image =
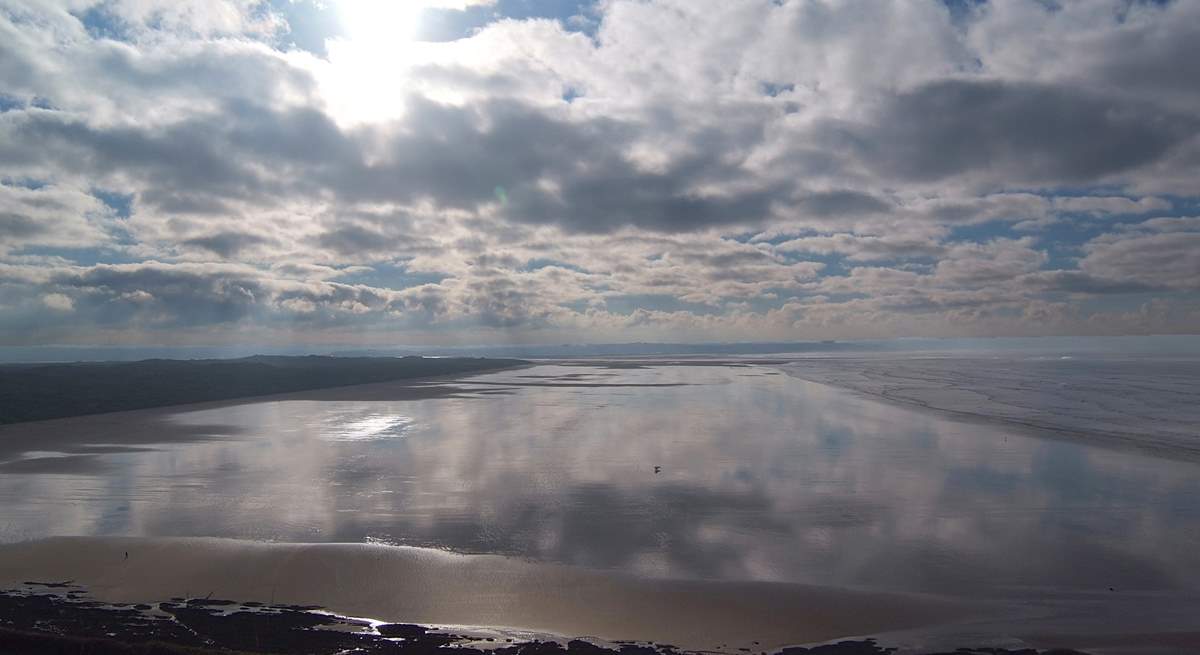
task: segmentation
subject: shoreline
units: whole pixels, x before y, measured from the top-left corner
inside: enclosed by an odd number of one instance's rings
[[[527,655],[880,655],[937,654],[958,655],[1100,655],[1164,653],[1200,647],[1200,634],[1161,623],[1158,630],[1135,630],[1098,619],[1079,624],[1078,611],[1088,611],[1089,603],[1038,604],[780,583],[637,578],[620,573],[486,555],[463,555],[432,549],[370,544],[274,543],[215,538],[57,537],[0,545],[0,644],[24,644],[25,652],[77,652],[84,645],[89,653],[201,653],[257,650],[246,645],[245,634],[274,635],[269,653],[343,652],[310,648],[313,636],[340,644],[330,633],[363,637],[359,652]],[[146,651],[133,648],[151,638],[165,640],[172,648]],[[1131,598],[1127,607],[1155,617],[1162,611]],[[215,636],[198,644],[191,637],[169,638],[182,633]],[[388,637],[388,629],[411,638],[399,643]]]
[[[0,401],[10,408],[10,413],[0,412],[0,427],[206,404],[253,401],[274,396],[326,391],[351,387],[450,379],[523,368],[533,364],[527,360],[472,358],[389,358],[283,357],[257,356],[231,360],[149,360],[129,362],[96,362],[37,365],[0,365]],[[11,415],[13,406],[27,408]]]
[[[623,640],[615,641],[499,631],[494,629],[381,622],[342,616],[314,608],[201,598],[177,598],[154,604],[105,604],[90,600],[79,588],[49,582],[50,590],[0,590],[0,647],[11,655],[40,655],[47,652],[96,655],[235,655],[239,653],[272,653],[276,655],[330,655],[346,653],[405,655],[451,654],[456,655],[709,655],[713,652],[683,649],[671,644]],[[1088,655],[1070,648],[1056,647],[1046,650],[1024,648],[1014,649],[991,647],[911,650],[892,647],[870,638],[832,640],[821,644],[768,649],[772,655],[889,655],[894,653],[952,655]],[[769,655],[762,645],[737,651]],[[1169,638],[1163,643],[1190,643]]]
[[[455,397],[479,392],[453,383],[458,382],[468,385],[473,377],[528,368],[536,364],[524,363],[499,368],[354,384],[219,399],[0,424],[0,473],[5,472],[3,467],[21,461],[12,457],[31,451],[60,452],[62,457],[87,457],[106,452],[119,453],[150,449],[159,444],[211,440],[215,438],[200,427],[189,432],[182,426],[173,425],[170,437],[141,436],[130,434],[126,427],[131,420],[162,421],[178,413],[202,411],[262,403],[291,401],[362,400],[392,400],[397,401]],[[108,451],[99,451],[90,444],[102,444]]]
[[[151,603],[177,598],[223,598],[299,606],[318,606],[340,615],[427,625],[498,626],[535,633],[671,644],[687,650],[737,652],[738,648],[770,649],[901,630],[910,630],[969,618],[984,606],[923,595],[862,591],[785,583],[657,580],[555,564],[529,562],[495,555],[460,555],[428,549],[367,544],[280,544],[209,538],[57,537],[43,540],[0,545],[0,588],[13,589],[32,581],[59,581],[81,586],[95,600],[108,603]]]

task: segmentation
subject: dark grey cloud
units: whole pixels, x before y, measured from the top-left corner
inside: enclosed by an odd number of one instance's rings
[[[712,195],[696,190],[705,183],[752,179],[745,170],[723,159],[733,137],[720,131],[706,130],[690,143],[698,151],[672,160],[665,171],[646,171],[628,158],[626,150],[647,126],[639,123],[601,118],[569,121],[552,117],[545,111],[513,101],[494,101],[466,109],[414,99],[406,131],[391,136],[387,144],[391,158],[372,167],[339,168],[340,177],[329,182],[349,197],[431,199],[446,207],[471,208],[499,201],[502,215],[513,222],[556,225],[570,232],[604,233],[628,225],[659,231],[688,231],[718,225],[762,220],[769,215],[772,204],[784,198],[792,184],[756,184],[747,189]]]
[[[182,192],[185,197],[207,193],[220,197],[257,198],[264,189],[260,178],[222,146],[230,145],[223,132],[227,121],[215,116],[177,122],[161,129],[119,126],[95,127],[59,112],[28,111],[10,124],[8,153],[3,164],[42,167],[92,178],[103,178],[111,174],[140,176],[150,188],[173,197]],[[140,199],[157,200],[159,196],[152,194]]]
[[[230,199],[265,205],[273,199],[333,195],[347,202],[433,202],[442,207],[474,210],[496,202],[509,221],[557,225],[570,232],[606,232],[628,225],[663,231],[686,231],[718,225],[762,221],[791,193],[792,183],[769,183],[715,195],[695,190],[704,183],[752,179],[748,172],[718,156],[729,146],[725,136],[709,134],[700,139],[708,148],[673,162],[666,172],[644,172],[624,154],[624,148],[635,139],[639,125],[605,119],[565,122],[529,105],[502,100],[458,108],[415,97],[405,126],[342,130],[326,114],[314,109],[275,110],[246,102],[225,103],[220,114],[187,118],[159,128],[99,127],[57,112],[27,112],[10,127],[14,144],[9,163],[66,170],[93,178],[115,173],[141,176],[146,186],[138,201],[167,212],[217,214],[228,212]],[[879,211],[887,206],[869,195],[848,191],[812,194],[799,202],[820,214]],[[354,228],[344,228],[343,237],[354,236]]]
[[[865,162],[883,174],[904,180],[933,181],[958,176],[980,174],[1003,185],[1028,184],[1045,187],[1057,184],[1090,183],[1153,163],[1200,130],[1200,120],[1196,116],[1174,113],[1151,104],[1097,94],[1087,89],[1034,83],[959,79],[934,82],[890,98],[878,112],[875,125],[860,129],[858,145]]]
[[[890,204],[868,193],[850,190],[836,190],[809,194],[799,199],[796,204],[806,212],[819,217],[866,214],[876,214],[886,212],[893,207]]]
[[[1092,45],[1098,52],[1097,60],[1086,72],[1091,79],[1106,84],[1116,90],[1124,91],[1138,96],[1194,107],[1194,102],[1200,97],[1200,32],[1200,9],[1192,2],[1174,1],[1170,10],[1173,14],[1169,20],[1134,23],[1126,22],[1123,28],[1095,40]]]
[[[10,212],[0,212],[0,244],[12,240],[19,240],[43,233],[49,228],[45,224],[27,215]]]
[[[254,247],[278,243],[274,240],[254,233],[229,231],[203,236],[189,238],[182,241],[180,245],[191,248],[197,248],[205,250],[225,258],[235,258],[246,250]]]
[[[212,326],[246,324],[264,327],[306,325],[310,326],[364,324],[379,320],[388,311],[411,313],[421,308],[409,304],[390,290],[326,281],[307,281],[275,276],[245,265],[207,263],[175,264],[150,261],[137,264],[109,265],[103,264],[60,272],[41,285],[42,289],[65,295],[73,300],[75,318],[100,325],[124,325],[142,328],[204,328]]]
[[[751,149],[763,138],[759,131],[737,128],[700,130],[689,143],[689,151],[650,171],[629,158],[627,147],[643,135],[649,124],[608,119],[564,120],[536,107],[511,100],[495,100],[464,108],[413,97],[405,125],[342,129],[327,115],[313,108],[278,110],[244,101],[225,103],[219,115],[200,115],[157,128],[95,127],[56,112],[30,111],[13,123],[13,162],[103,177],[107,171],[141,175],[147,185],[138,201],[170,213],[227,214],[230,200],[262,205],[288,198],[334,196],[346,202],[433,202],[438,207],[473,211],[494,203],[505,218],[518,223],[555,225],[569,232],[602,233],[629,226],[664,232],[684,232],[718,226],[760,224],[782,211],[818,218],[885,214],[894,206],[872,193],[851,189],[804,193],[793,179],[756,176],[728,152]],[[1197,120],[1052,87],[994,82],[951,81],[932,84],[894,98],[881,110],[879,125],[860,127],[851,147],[864,163],[890,176],[924,181],[973,174],[1044,183],[1094,179],[1151,163],[1197,129]],[[367,228],[344,225],[325,237],[327,246],[348,254],[372,241]]]
[[[437,226],[440,222],[421,219],[403,211],[333,211],[321,218],[322,231],[306,241],[323,251],[331,253],[335,258],[364,262],[392,259],[403,259],[421,254],[436,255],[442,250],[429,232],[430,225]]]
[[[378,231],[358,225],[350,224],[337,227],[322,234],[316,239],[317,245],[331,250],[340,255],[349,256],[362,256],[389,249],[394,245],[391,240],[382,233]]]
[[[263,309],[260,303],[270,295],[261,278],[248,270],[225,267],[176,266],[151,262],[139,265],[101,265],[82,270],[59,274],[54,280],[56,286],[83,292],[76,306],[100,323],[125,323],[137,318],[153,323],[193,326],[234,322],[250,317]]]
[[[1042,291],[1072,293],[1095,295],[1142,293],[1164,290],[1162,286],[1148,284],[1136,280],[1107,278],[1100,277],[1077,271],[1056,270],[1040,272],[1023,277],[1022,282]]]
[[[598,174],[568,179],[560,194],[548,194],[534,187],[524,186],[508,193],[510,205],[505,214],[516,220],[559,225],[571,231],[600,233],[624,226],[633,226],[661,232],[681,232],[723,225],[760,223],[769,216],[773,208],[785,198],[788,185],[775,185],[766,188],[715,196],[702,195],[691,190],[691,180],[683,169],[667,174],[643,173],[626,164],[614,162],[612,170]]]
[[[236,210],[220,196],[202,190],[179,190],[161,187],[154,187],[143,190],[138,196],[139,202],[145,206],[167,214],[182,214],[208,216],[221,216],[235,214]]]

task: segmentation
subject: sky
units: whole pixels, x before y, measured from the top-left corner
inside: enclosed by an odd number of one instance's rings
[[[308,343],[366,345],[813,340],[883,338],[1197,333],[1200,325],[1200,2],[1111,0],[598,0],[422,0],[411,2],[341,0],[0,0],[0,345]]]

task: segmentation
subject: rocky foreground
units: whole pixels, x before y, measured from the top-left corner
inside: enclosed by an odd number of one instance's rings
[[[0,592],[0,651],[10,655],[58,653],[76,655],[186,655],[264,653],[319,655],[349,653],[373,654],[520,655],[680,655],[685,652],[667,644],[622,643],[599,645],[584,640],[557,641],[538,639],[525,640],[418,625],[376,622],[334,615],[313,607],[243,603],[217,599],[177,598],[154,604],[106,604],[90,600],[82,590],[68,582],[28,582],[21,588]],[[808,647],[785,648],[774,655],[879,655],[895,652],[870,639]],[[1076,651],[1060,650],[1047,651],[962,648],[942,655],[1083,655]],[[740,652],[753,653],[749,648],[738,648]]]

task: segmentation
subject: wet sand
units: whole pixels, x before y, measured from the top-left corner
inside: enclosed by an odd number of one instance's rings
[[[364,544],[273,544],[209,538],[56,538],[0,546],[0,588],[14,588],[28,581],[71,581],[102,602],[160,602],[175,597],[226,598],[275,604],[318,605],[343,615],[431,625],[501,626],[550,634],[668,643],[690,650],[748,647],[767,649],[948,622],[982,609],[927,596],[865,592],[795,584],[654,580],[551,564],[537,564],[499,556],[457,555],[433,550]]]
[[[1117,354],[1079,358],[1038,356],[989,357],[978,355],[933,354],[924,356],[871,356],[797,359],[778,367],[789,375],[861,394],[879,401],[935,412],[961,420],[1004,426],[1044,437],[1081,441],[1111,448],[1129,449],[1173,460],[1200,462],[1200,359],[1193,355],[1170,357],[1130,357]]]
[[[422,624],[506,627],[563,636],[645,641],[735,653],[872,635],[906,653],[980,645],[1008,648],[1070,646],[1098,653],[1199,652],[1196,526],[1194,465],[1039,438],[884,404],[778,372],[779,361],[548,363],[498,374],[384,383],[39,422],[0,427],[0,461],[1,521],[0,568],[0,590],[31,581],[73,581],[101,601],[156,604],[178,596],[321,606],[344,615]],[[434,549],[346,543],[363,539],[453,549],[462,555]],[[99,536],[21,541],[62,534]]]
[[[469,358],[355,358],[320,356],[257,356],[232,360],[147,360],[128,362],[0,365],[0,424],[23,422],[263,395],[363,384],[501,370],[527,365],[524,360]]]
[[[475,397],[479,395],[504,394],[503,389],[492,390],[469,387],[472,373],[411,379],[234,398],[0,425],[0,472],[65,472],[100,471],[95,455],[109,453],[130,453],[151,450],[158,444],[218,441],[237,436],[228,425],[180,425],[170,422],[171,417],[181,412],[201,411],[259,403],[295,401],[357,401],[372,402]],[[51,456],[27,460],[5,460],[30,451],[55,453]]]

